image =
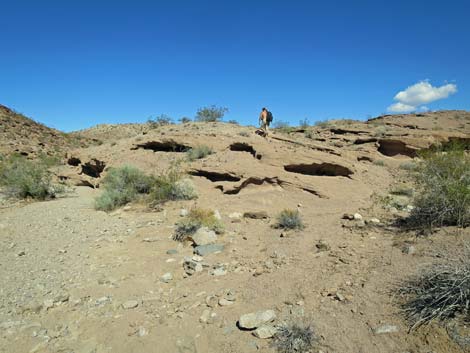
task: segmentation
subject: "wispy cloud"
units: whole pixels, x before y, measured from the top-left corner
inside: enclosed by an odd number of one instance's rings
[[[457,92],[457,86],[454,84],[446,84],[439,87],[434,87],[427,81],[421,81],[396,94],[394,98],[397,102],[388,107],[388,112],[402,113],[417,110],[428,110],[424,105],[438,100],[444,99]]]

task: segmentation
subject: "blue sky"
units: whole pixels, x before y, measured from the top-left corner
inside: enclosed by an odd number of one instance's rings
[[[165,1],[47,1],[0,0],[2,15],[0,35],[0,103],[11,107],[48,125],[67,131],[88,127],[100,123],[143,122],[149,117],[164,113],[176,118],[184,116],[193,117],[199,107],[214,104],[230,108],[225,120],[235,119],[244,124],[255,124],[261,107],[266,106],[273,112],[274,118],[296,124],[306,117],[310,122],[333,118],[350,118],[363,119],[383,113],[393,104],[401,103],[398,109],[423,109],[470,109],[470,28],[468,24],[469,4],[464,1],[371,0],[367,1],[244,1],[169,0]],[[416,84],[416,87],[394,99],[397,94]]]

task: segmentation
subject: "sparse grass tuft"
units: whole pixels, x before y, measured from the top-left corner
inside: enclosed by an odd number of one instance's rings
[[[300,214],[298,210],[285,209],[278,215],[277,220],[277,225],[275,225],[279,228],[290,229],[303,229],[304,225]]]
[[[385,166],[385,161],[383,160],[374,160],[372,163],[377,166]]]
[[[200,208],[192,208],[187,217],[181,221],[176,224],[176,230],[173,239],[177,241],[185,241],[188,237],[197,232],[198,229],[202,227],[206,227],[210,229],[219,234],[224,233],[224,227],[221,221],[216,218],[214,211]]]
[[[249,133],[246,131],[242,131],[237,134],[243,137],[249,137]]]
[[[332,124],[332,122],[328,120],[319,120],[314,123],[315,126],[322,128],[326,128],[331,126]]]
[[[413,171],[415,170],[417,165],[416,164],[415,162],[403,162],[405,163],[401,163],[399,167],[400,169],[408,171]]]
[[[470,156],[465,151],[455,147],[454,149],[447,147],[446,152],[430,152],[423,156],[423,161],[417,165],[416,170],[413,175],[417,186],[417,191],[414,203],[414,208],[407,222],[408,226],[420,228],[431,228],[435,226],[454,225],[464,227],[470,225]]]
[[[427,324],[434,320],[445,322],[452,319],[458,315],[462,315],[467,318],[470,317],[470,262],[467,257],[461,261],[452,263],[431,265],[420,273],[400,283],[396,291],[400,295],[403,300],[401,306],[404,314],[410,325],[410,329],[415,329]]]
[[[280,326],[277,331],[272,344],[279,353],[300,353],[309,352],[313,349],[317,339],[311,325],[299,322],[295,322]]]
[[[188,161],[195,161],[195,160],[207,157],[209,155],[213,154],[213,152],[212,148],[206,145],[201,145],[196,147],[192,148],[186,152],[186,154]]]
[[[48,166],[47,161],[41,160],[31,161],[21,156],[14,155],[4,159],[0,163],[0,185],[2,185],[7,196],[17,198],[31,198],[41,200],[53,198],[58,194],[65,190],[61,185],[53,185],[51,175],[48,170]]]

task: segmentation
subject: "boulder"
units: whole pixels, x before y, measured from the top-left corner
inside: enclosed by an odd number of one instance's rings
[[[215,243],[217,240],[217,236],[215,232],[211,230],[210,230],[206,227],[202,227],[197,230],[197,231],[192,237],[193,242],[198,246],[201,245],[205,245]]]
[[[264,311],[259,311],[255,313],[251,313],[243,315],[239,318],[238,326],[243,329],[255,329],[267,323],[273,321],[276,317],[276,313],[272,310],[268,310]]]

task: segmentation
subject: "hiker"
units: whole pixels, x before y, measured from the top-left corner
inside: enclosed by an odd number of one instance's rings
[[[272,113],[269,111],[264,107],[263,107],[259,117],[259,121],[264,137],[267,137],[269,132],[269,126],[272,121],[273,117],[272,118]]]

